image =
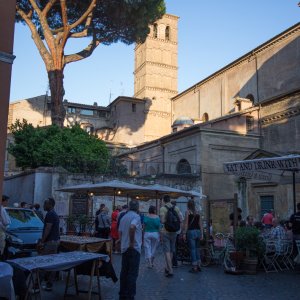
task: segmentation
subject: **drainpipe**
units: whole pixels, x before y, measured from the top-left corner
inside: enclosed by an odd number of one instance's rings
[[[257,102],[261,101],[260,100],[259,93],[259,83],[258,74],[258,70],[257,55],[255,54],[253,52],[253,55],[255,55],[255,60],[256,76],[256,81],[257,97]]]
[[[199,86],[198,93],[198,117],[200,121],[201,118],[201,114],[200,109],[201,111],[200,97],[200,88]]]
[[[0,44],[0,80],[1,84],[0,93],[0,159],[0,196],[2,196],[2,192],[4,173],[5,152],[6,148],[7,132],[7,126],[9,103],[10,94],[11,74],[12,64],[15,57],[12,53],[13,53],[14,26],[15,20],[15,14],[16,0],[11,0],[9,1],[0,1],[0,37],[1,35]],[[2,197],[0,197],[0,204],[2,201]]]
[[[165,174],[165,149],[164,145],[161,145],[162,149],[162,174]]]

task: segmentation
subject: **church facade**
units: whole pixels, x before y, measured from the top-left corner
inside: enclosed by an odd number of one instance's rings
[[[231,199],[234,193],[238,193],[239,201],[245,216],[251,214],[258,218],[269,207],[275,209],[281,217],[287,217],[292,211],[291,186],[265,182],[248,182],[223,173],[223,162],[268,156],[300,153],[300,23],[279,34],[186,90],[178,93],[177,81],[178,63],[178,17],[167,14],[150,27],[150,32],[145,42],[135,46],[134,97],[117,97],[108,107],[78,104],[67,101],[63,102],[68,113],[64,124],[70,125],[77,121],[85,129],[96,134],[113,148],[121,150],[119,156],[127,167],[129,175],[137,177],[149,177],[156,181],[168,179],[169,184],[176,187],[201,191],[211,199]],[[16,102],[10,105],[9,124],[13,123],[20,115],[35,125],[50,125],[49,97],[41,96]],[[300,187],[298,183],[296,191],[300,198]]]

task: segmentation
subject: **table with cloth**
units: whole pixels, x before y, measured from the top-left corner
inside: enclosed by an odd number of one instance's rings
[[[99,260],[105,261],[109,261],[109,256],[104,254],[96,253],[92,253],[81,251],[75,251],[71,252],[66,252],[62,253],[38,256],[31,257],[19,258],[6,261],[8,263],[15,267],[23,270],[29,272],[29,280],[28,289],[26,295],[26,300],[28,298],[30,289],[34,286],[36,281],[41,290],[39,273],[42,271],[52,272],[57,271],[68,271],[64,296],[66,296],[69,285],[69,281],[70,271],[76,267],[84,263],[89,262],[93,262],[90,271],[90,279],[88,291],[88,299],[91,299],[92,289],[92,280],[95,273],[95,270]],[[98,292],[100,298],[101,296],[100,283],[99,276],[97,276]],[[78,294],[77,281],[77,277],[75,274],[75,279],[76,291]]]
[[[9,264],[4,262],[0,262],[0,298],[2,298],[2,297],[6,299],[13,300],[15,299],[15,296],[14,289],[12,281],[13,273],[13,269]]]
[[[106,253],[110,258],[111,260],[112,248],[111,239],[105,239],[94,237],[77,236],[71,235],[64,235],[60,237],[60,245],[62,249],[62,250],[73,251],[77,250],[82,251],[104,253]]]
[[[77,250],[91,252],[95,253],[95,252],[109,255],[111,261],[107,262],[101,262],[98,269],[96,270],[100,276],[104,276],[107,278],[111,278],[113,282],[117,282],[118,279],[115,272],[114,268],[112,264],[112,246],[111,239],[106,239],[94,237],[90,237],[69,235],[64,235],[60,237],[60,249],[63,251],[72,251]],[[91,266],[91,261],[76,267],[76,273],[79,275],[85,275],[89,274]]]

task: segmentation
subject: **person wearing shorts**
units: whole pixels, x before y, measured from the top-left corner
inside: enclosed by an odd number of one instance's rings
[[[172,262],[173,254],[176,250],[175,246],[176,242],[177,232],[170,232],[166,230],[165,226],[163,226],[161,231],[162,244],[165,257],[166,266],[165,269],[165,276],[168,277],[172,277],[173,275],[173,269]],[[169,201],[171,200],[169,195],[165,195],[163,198],[163,201],[165,205],[160,208],[160,219],[162,224],[164,225],[164,224],[166,220],[166,216],[169,208],[170,208],[174,205]],[[179,217],[181,224],[182,222],[182,215],[180,212],[179,208],[175,205],[175,211]]]

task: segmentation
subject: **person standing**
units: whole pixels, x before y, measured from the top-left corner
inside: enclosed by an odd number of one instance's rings
[[[99,236],[98,228],[99,226],[98,216],[105,206],[105,205],[106,204],[102,203],[97,211],[96,210],[95,217],[95,236]]]
[[[42,211],[40,209],[40,204],[36,203],[35,203],[33,207],[34,209],[34,211],[41,220],[44,221],[44,217]]]
[[[203,240],[203,231],[201,217],[199,213],[196,209],[194,200],[189,200],[187,204],[187,210],[185,214],[184,225],[184,239],[187,239],[188,241],[192,263],[192,269],[189,271],[192,273],[196,273],[201,271],[201,263],[199,249],[200,240]]]
[[[174,207],[170,202],[170,195],[166,195],[162,198],[165,205],[160,208],[160,219],[163,226],[161,232],[162,239],[163,249],[165,256],[166,267],[165,270],[165,277],[173,277],[173,268],[172,263],[173,253],[175,252],[175,248],[177,232],[181,228],[182,219],[180,219],[180,212],[177,206]]]
[[[142,228],[141,219],[138,213],[139,208],[139,204],[137,200],[131,200],[129,203],[129,211],[124,215],[120,221],[119,228],[119,234],[121,243],[122,263],[120,277],[120,283],[119,300],[133,300],[136,294],[136,281],[138,276],[140,260],[141,249],[142,241]]]
[[[294,244],[294,253],[295,255],[300,253],[298,253],[296,243],[295,241],[298,240],[300,240],[300,203],[297,203],[297,212],[291,215],[289,222],[290,226],[292,227],[292,231]]]
[[[11,221],[5,209],[8,205],[9,196],[2,195],[2,204],[0,204],[0,259],[2,259],[4,255],[4,251],[6,243],[6,234],[5,234],[7,226],[11,223]]]
[[[300,240],[300,203],[297,203],[297,212],[291,215],[289,222],[290,222],[290,226],[292,227],[293,237],[294,240]]]
[[[273,210],[269,210],[262,218],[261,221],[266,229],[271,229],[273,226],[272,222],[274,217],[274,212]]]
[[[113,250],[115,253],[119,253],[119,234],[118,230],[117,223],[118,216],[121,210],[121,206],[119,204],[116,208],[115,212],[114,210],[111,216],[111,232],[110,232],[113,244]]]
[[[55,200],[51,197],[44,201],[44,210],[47,212],[44,221],[44,225],[42,237],[39,245],[41,249],[41,255],[53,254],[57,253],[59,245],[60,240],[59,227],[59,218],[54,209],[55,205]],[[54,273],[52,272],[47,272],[45,275],[46,285],[44,286],[45,290],[50,291],[52,290],[52,285]]]
[[[20,208],[28,208],[27,204],[28,203],[24,201],[20,203]]]
[[[98,237],[106,239],[108,239],[110,234],[111,219],[109,215],[108,216],[109,210],[107,207],[104,207],[101,211],[97,217],[98,219]]]
[[[122,209],[119,214],[117,220],[117,228],[119,228],[120,221],[124,215],[128,212],[128,205],[126,204],[125,203],[122,207]]]
[[[160,223],[160,219],[156,213],[156,207],[151,205],[148,211],[148,215],[144,216],[144,240],[145,258],[148,265],[148,267],[152,268],[153,266],[154,259],[156,250],[160,240],[160,233],[159,235],[161,225]]]
[[[175,248],[175,252],[173,252],[172,263],[173,268],[177,268],[178,266],[177,253],[177,249],[179,241],[179,237],[181,233],[181,228],[175,233],[177,233],[176,237]],[[176,200],[171,200],[171,204],[175,207],[177,204]],[[183,216],[180,210],[179,209],[179,214],[180,220],[183,220]]]

